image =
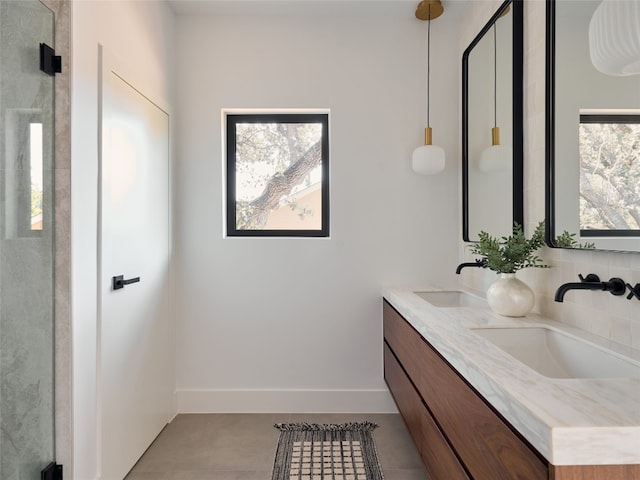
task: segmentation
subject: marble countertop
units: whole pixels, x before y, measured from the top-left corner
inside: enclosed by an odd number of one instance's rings
[[[473,328],[547,325],[619,353],[640,362],[640,352],[535,314],[520,318],[503,317],[492,312],[488,307],[465,307],[445,308],[435,307],[412,292],[443,290],[431,287],[416,289],[384,288],[383,296],[466,380],[553,465],[640,464],[640,378],[591,379],[562,379],[545,377],[518,361],[496,346],[468,329]]]

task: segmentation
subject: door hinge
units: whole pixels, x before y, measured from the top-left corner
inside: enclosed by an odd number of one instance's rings
[[[46,468],[41,471],[41,480],[63,480],[63,466],[56,463],[57,462],[51,462]]]
[[[40,43],[40,69],[45,73],[52,76],[62,71],[62,63],[61,56],[55,56],[55,50],[49,46],[43,43]]]

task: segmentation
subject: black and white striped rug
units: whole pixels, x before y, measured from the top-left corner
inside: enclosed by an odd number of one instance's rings
[[[369,422],[341,424],[308,424],[304,423],[286,424],[277,424],[273,426],[281,431],[274,464],[272,480],[383,480],[383,475],[380,467],[372,434],[377,425]]]

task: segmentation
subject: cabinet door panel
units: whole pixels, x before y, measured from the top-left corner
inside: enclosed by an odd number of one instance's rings
[[[395,310],[392,306],[385,301],[383,305],[383,317],[384,337],[388,344],[395,354],[410,378],[415,382],[421,375],[421,371],[424,360],[421,356],[421,351],[423,347],[423,342],[421,337],[405,319],[399,314]]]
[[[443,428],[456,451],[473,476],[479,479],[485,478],[495,480],[504,479],[535,480],[546,479],[548,474],[546,465],[486,404],[440,357],[432,348],[425,343],[422,350],[425,358],[424,369],[417,386],[420,392]]]
[[[586,466],[551,466],[550,480],[640,480],[640,465],[588,465]]]
[[[429,474],[429,478],[433,480],[468,480],[469,478],[467,474],[441,433],[429,412],[425,409],[422,414],[422,429],[423,435],[421,456]]]
[[[423,407],[420,398],[391,351],[386,344],[384,347],[384,361],[385,379],[410,434],[418,451],[421,451],[422,445],[421,414],[420,411]]]
[[[436,425],[415,389],[397,361],[390,349],[385,344],[384,351],[385,378],[390,389],[424,463],[429,480],[468,480],[468,477]]]

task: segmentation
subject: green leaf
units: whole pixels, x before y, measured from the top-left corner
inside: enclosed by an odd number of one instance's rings
[[[479,242],[473,246],[472,253],[483,256],[481,260],[488,268],[499,273],[514,273],[521,269],[530,267],[539,268],[548,268],[535,253],[544,243],[544,221],[538,224],[531,238],[527,239],[522,230],[522,226],[515,222],[511,236],[498,239],[483,231],[479,232]]]

